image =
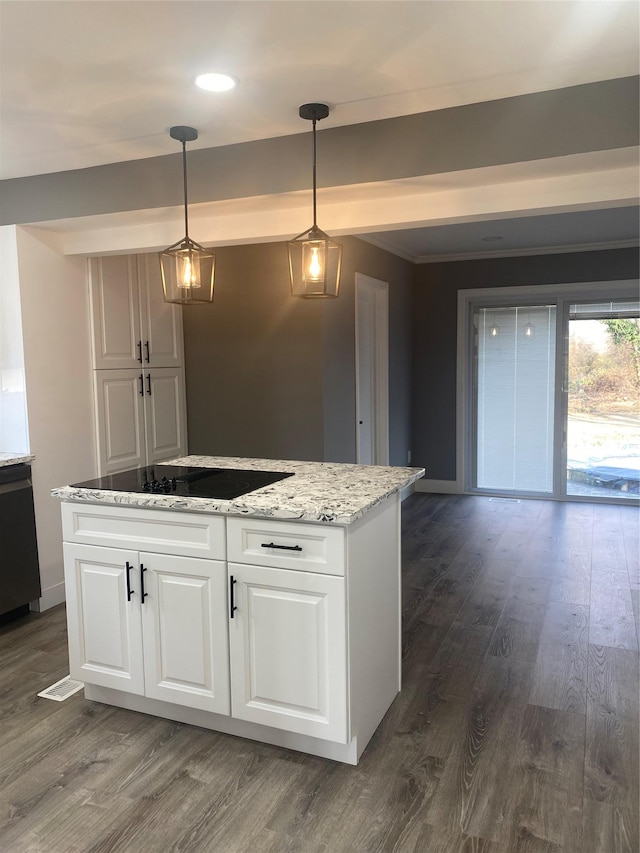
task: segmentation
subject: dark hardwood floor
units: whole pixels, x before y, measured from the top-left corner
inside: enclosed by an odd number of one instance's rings
[[[13,853],[321,853],[390,851],[430,853],[638,853],[638,636],[640,583],[638,509],[633,507],[415,494],[403,503],[403,687],[356,768],[85,701],[81,692],[62,703],[36,698],[36,693],[68,674],[64,607],[0,628],[0,852]]]

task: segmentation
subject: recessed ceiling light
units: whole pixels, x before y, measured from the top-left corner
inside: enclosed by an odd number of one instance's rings
[[[480,239],[484,242],[490,242],[499,241],[503,239],[503,237],[499,235],[494,235],[496,236],[487,236]]]
[[[235,79],[228,75],[219,73],[206,73],[198,76],[195,81],[196,85],[200,88],[208,91],[219,92],[227,91],[235,87],[236,83]]]

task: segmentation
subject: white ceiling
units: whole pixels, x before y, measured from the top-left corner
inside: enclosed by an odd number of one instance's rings
[[[565,2],[561,0],[377,0],[198,1],[114,0],[0,0],[0,177],[13,178],[175,153],[177,143],[167,135],[172,124],[197,126],[200,139],[190,147],[211,147],[297,133],[309,128],[298,116],[298,105],[313,100],[331,104],[332,111],[321,127],[338,126],[624,76],[638,74],[638,3],[613,0]],[[408,231],[382,223],[373,237],[417,260],[432,254],[468,253],[480,239],[471,224]],[[547,223],[545,235],[534,236],[542,216],[516,222],[495,215],[491,235],[502,235],[500,250],[516,250],[521,242],[579,242],[574,229],[583,224],[590,235],[599,228],[593,214],[571,224],[569,215]],[[224,71],[238,78],[238,88],[225,94],[204,93],[193,86],[195,75],[208,70]],[[608,213],[605,233],[610,240],[629,240],[634,211],[616,217]],[[496,242],[482,244],[477,251],[497,252]]]

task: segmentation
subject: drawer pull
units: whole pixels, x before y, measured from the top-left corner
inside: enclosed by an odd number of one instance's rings
[[[230,579],[230,617],[231,619],[235,618],[234,613],[238,608],[235,604],[234,591],[234,587],[237,582],[235,578],[231,574]]]
[[[127,595],[127,601],[130,601],[132,595],[135,591],[131,588],[130,575],[130,571],[134,568],[127,560],[125,570],[126,581]]]
[[[291,546],[277,544],[273,543],[261,543],[261,547],[266,548],[271,548],[285,550],[295,551],[300,552],[303,550],[301,546],[297,545]]]
[[[144,600],[149,594],[145,591],[144,584],[144,574],[148,569],[142,564],[140,564],[140,572],[141,594],[141,603],[144,604]]]

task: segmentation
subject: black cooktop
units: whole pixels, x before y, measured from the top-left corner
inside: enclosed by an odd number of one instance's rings
[[[188,466],[154,465],[104,476],[96,479],[74,484],[73,487],[97,490],[109,490],[142,493],[172,495],[186,497],[232,499],[292,476],[292,473],[238,469],[192,467]]]

